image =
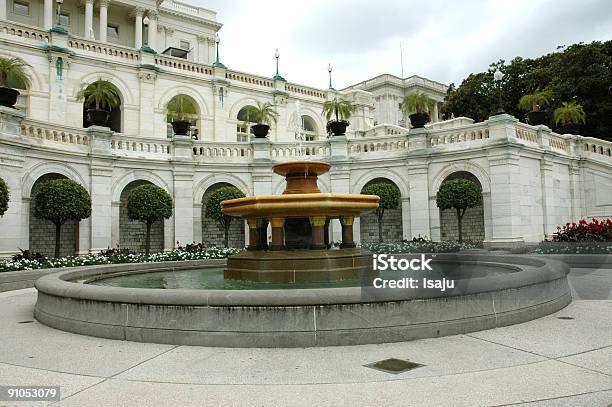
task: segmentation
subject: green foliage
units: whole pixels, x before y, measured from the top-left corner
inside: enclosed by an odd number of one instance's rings
[[[388,181],[381,180],[369,183],[362,189],[362,194],[369,195],[377,195],[379,198],[379,205],[376,211],[378,221],[379,237],[379,242],[383,243],[382,232],[382,220],[386,209],[397,209],[401,203],[401,193],[396,185]]]
[[[35,207],[34,216],[39,219],[49,220],[55,224],[60,225],[69,220],[78,220],[88,218],[91,214],[91,199],[87,190],[77,182],[63,178],[44,182],[35,198]]]
[[[540,108],[548,104],[551,100],[553,96],[552,91],[549,89],[540,91],[536,91],[535,93],[523,95],[519,101],[518,106],[521,110],[527,111],[531,111],[535,112],[540,110]]]
[[[559,47],[558,51],[533,59],[524,59],[517,57],[507,64],[502,60],[491,65],[490,71],[470,74],[458,87],[450,85],[442,111],[445,117],[456,116],[466,116],[478,121],[486,120],[497,107],[497,87],[493,80],[493,72],[497,67],[505,74],[502,85],[502,97],[503,107],[506,112],[520,118],[523,114],[519,107],[519,101],[523,95],[532,94],[539,89],[549,89],[552,94],[549,104],[552,111],[562,106],[562,101],[574,101],[581,104],[585,111],[589,112],[589,119],[583,129],[583,135],[612,139],[612,40],[603,42],[595,41],[588,44],[580,43],[565,47]],[[554,125],[554,120],[548,126]]]
[[[467,209],[478,206],[482,204],[482,193],[476,184],[470,180],[462,179],[454,179],[443,182],[436,196],[437,205],[441,210],[451,209],[455,209],[457,214],[459,237],[459,242],[462,242],[462,219]]]
[[[176,118],[179,120],[185,120],[185,118],[192,118],[197,115],[197,110],[192,98],[185,95],[179,94],[171,99],[167,106],[167,121],[170,122]]]
[[[60,254],[60,244],[61,228],[62,224],[69,220],[78,220],[88,218],[91,214],[91,199],[87,190],[82,186],[76,182],[68,179],[55,179],[43,183],[35,199],[34,216],[39,219],[48,220],[54,223],[56,228],[55,239],[55,257],[58,258]]]
[[[14,87],[20,89],[28,89],[31,85],[31,79],[30,75],[25,68],[31,66],[22,59],[18,57],[7,58],[5,57],[0,57],[0,86],[7,87]]]
[[[5,181],[1,178],[0,179],[0,217],[4,215],[8,208],[9,198],[10,200],[10,195],[8,187]]]
[[[433,100],[423,92],[419,91],[416,91],[405,96],[403,100],[400,104],[400,109],[405,115],[409,115],[413,113],[427,113],[431,111],[435,105],[435,101]]]
[[[109,111],[120,105],[120,98],[115,87],[111,82],[100,78],[95,82],[88,85],[84,84],[77,94],[76,99],[80,101],[84,99],[85,106],[90,109],[94,108],[98,110],[105,110]]]
[[[222,212],[221,202],[228,200],[242,198],[246,196],[237,188],[233,186],[224,186],[212,192],[208,197],[205,203],[206,208],[205,213],[206,217],[217,221],[224,229],[225,247],[228,247],[229,241],[229,228],[233,219],[233,217]]]
[[[144,184],[135,188],[129,192],[127,205],[128,213],[128,217],[132,220],[137,220],[147,223],[151,223],[169,218],[172,214],[172,198],[163,188],[150,184]]]
[[[582,105],[575,102],[563,102],[561,107],[556,108],[553,115],[554,124],[559,125],[566,125],[571,123],[578,124],[585,124],[585,113],[583,109]]]
[[[354,107],[351,101],[341,98],[335,97],[331,100],[328,100],[323,104],[322,113],[328,121],[334,116],[337,121],[344,120],[348,120],[351,116],[353,112]]]
[[[245,116],[244,126],[248,126],[248,124],[252,122],[256,122],[260,124],[270,125],[277,122],[279,115],[274,108],[274,106],[269,102],[263,103],[257,102],[256,106],[249,105],[244,108],[244,112]]]

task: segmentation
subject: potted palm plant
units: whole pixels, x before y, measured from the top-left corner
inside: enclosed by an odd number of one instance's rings
[[[548,104],[552,98],[552,91],[547,89],[541,91],[537,91],[532,94],[523,95],[519,101],[518,108],[527,112],[527,122],[532,125],[538,125],[546,123],[547,113],[541,110],[541,108]]]
[[[277,122],[279,114],[274,110],[274,106],[269,102],[263,103],[257,102],[256,106],[249,105],[245,107],[245,120],[244,124],[246,128],[251,121],[257,122],[257,124],[252,126],[253,133],[256,138],[263,138],[267,137],[271,124]]]
[[[575,134],[579,132],[580,128],[579,125],[585,123],[585,113],[582,106],[573,100],[572,102],[563,102],[561,107],[558,107],[554,112],[553,117],[555,125],[559,127],[559,130],[565,133]]]
[[[168,119],[171,123],[175,135],[187,135],[191,123],[188,119],[188,117],[197,114],[195,107],[190,98],[184,95],[177,95],[167,104],[167,113]]]
[[[18,97],[20,93],[19,91],[9,86],[11,84],[28,88],[31,84],[31,78],[25,68],[29,66],[25,61],[18,57],[7,58],[5,57],[0,57],[0,106],[13,107],[16,103]]]
[[[90,125],[105,126],[110,115],[110,111],[120,105],[120,98],[114,86],[110,81],[100,79],[90,84],[83,86],[77,94],[77,100],[83,100],[84,104],[87,109],[87,120]]]
[[[350,124],[348,120],[353,112],[354,107],[351,101],[344,99],[335,97],[334,99],[328,100],[323,104],[323,114],[328,121],[327,126],[327,131],[335,136],[339,136],[344,135],[349,124]],[[333,116],[336,120],[331,120]]]
[[[435,102],[424,93],[419,91],[406,95],[400,105],[400,109],[404,115],[408,115],[413,128],[423,128],[425,124],[430,121],[430,117],[429,113],[433,108]]]

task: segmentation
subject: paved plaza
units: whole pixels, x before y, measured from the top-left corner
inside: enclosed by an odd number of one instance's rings
[[[391,344],[299,349],[248,349],[178,346],[117,341],[83,336],[51,329],[33,320],[32,313],[36,298],[35,288],[0,294],[0,347],[0,384],[60,385],[62,400],[52,405],[65,406],[226,406],[375,406],[501,406],[505,405],[546,406],[608,406],[612,404],[612,269],[573,269],[570,275],[574,302],[558,313],[527,323],[464,335]],[[363,366],[388,358],[406,359],[425,366],[400,374],[391,374]],[[21,402],[13,405],[31,405]]]

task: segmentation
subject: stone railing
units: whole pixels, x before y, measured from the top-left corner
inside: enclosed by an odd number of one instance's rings
[[[551,149],[569,154],[571,153],[570,148],[570,140],[568,140],[566,136],[561,135],[554,133],[549,133],[549,145]]]
[[[541,144],[541,141],[538,136],[536,128],[527,124],[521,123],[520,122],[516,124],[516,135],[517,139],[521,140],[526,143]]]
[[[312,157],[325,157],[330,155],[330,144],[326,141],[308,141],[302,143],[302,152],[296,142],[279,142],[271,144],[270,153],[271,160],[272,159],[281,161],[287,159],[298,159],[305,156]]]
[[[88,146],[90,143],[90,136],[86,129],[52,124],[45,122],[30,119],[26,119],[21,124],[21,136],[23,137],[30,138],[68,145]]]
[[[49,32],[37,27],[34,27],[18,23],[15,23],[4,20],[0,21],[0,33],[6,34],[32,40],[45,42],[49,42],[50,38]]]
[[[124,156],[134,156],[148,158],[167,159],[171,158],[171,142],[158,139],[149,139],[137,137],[127,137],[121,134],[116,134],[112,135],[110,148],[113,154],[113,155]]]
[[[253,148],[250,142],[218,142],[196,141],[193,147],[194,158],[205,161],[218,159],[219,160],[250,160],[253,156]]]
[[[210,66],[194,62],[192,62],[182,58],[173,57],[171,56],[159,54],[155,56],[155,64],[160,66],[198,74],[212,75],[212,69]]]
[[[287,83],[285,87],[286,91],[288,92],[316,98],[321,99],[326,99],[327,93],[319,89],[309,87],[300,85],[292,84]]]
[[[367,153],[383,152],[387,153],[407,150],[409,146],[408,139],[405,135],[400,136],[382,138],[378,137],[373,137],[354,139],[350,140],[348,144],[348,152],[351,156]]]
[[[72,36],[67,40],[68,47],[74,50],[84,51],[107,56],[134,63],[138,62],[140,59],[140,53],[137,49],[118,45],[88,40],[81,38]]]
[[[428,146],[435,146],[447,144],[462,143],[470,142],[478,140],[489,139],[489,130],[486,123],[478,123],[472,125],[444,130],[433,132],[428,135]]]
[[[241,82],[254,85],[272,88],[274,86],[274,82],[269,78],[264,77],[230,70],[225,73],[225,78],[229,80]]]
[[[579,140],[582,144],[582,149],[583,153],[590,155],[602,156],[609,159],[612,159],[612,142],[607,141],[599,139],[588,137],[584,137]]]
[[[212,20],[216,20],[216,13],[213,11],[173,0],[166,0],[161,3],[161,8],[169,10],[188,15],[193,17],[197,17]]]
[[[381,137],[397,136],[402,135],[406,135],[409,131],[409,129],[401,126],[389,124],[379,124],[366,131],[362,132],[356,132],[356,137],[358,134],[360,138]]]

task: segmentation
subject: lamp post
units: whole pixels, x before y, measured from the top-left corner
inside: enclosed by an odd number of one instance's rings
[[[332,68],[331,64],[332,63],[328,64],[329,83],[329,88],[330,90],[334,90],[333,86],[332,85]]]
[[[494,80],[497,84],[498,86],[498,108],[496,114],[501,114],[505,113],[502,103],[501,82],[504,76],[504,75],[498,68],[494,73]]]
[[[145,16],[142,21],[144,25],[145,29],[144,38],[144,45],[147,46],[148,46],[148,28],[150,20],[148,16]]]
[[[50,30],[53,32],[66,33],[66,30],[61,26],[61,22],[60,18],[61,16],[61,6],[63,2],[63,0],[56,0],[57,7],[56,8],[56,22],[55,26]]]
[[[220,40],[221,42],[220,37],[218,33],[215,34],[216,52],[216,60],[213,64],[214,67],[226,68],[225,65],[220,62],[219,48]]]
[[[274,76],[279,76],[279,61],[280,53],[278,49],[278,47],[275,51],[276,65],[276,75]]]

